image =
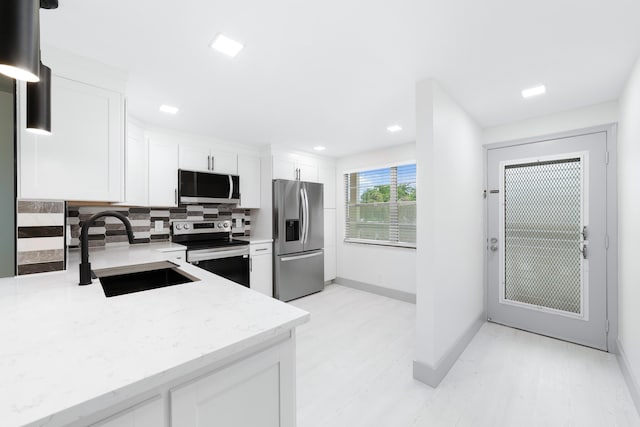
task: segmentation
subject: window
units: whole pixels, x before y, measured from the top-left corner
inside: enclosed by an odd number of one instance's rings
[[[346,226],[345,241],[409,247],[416,247],[416,164],[408,164],[385,168],[344,174],[346,198]]]

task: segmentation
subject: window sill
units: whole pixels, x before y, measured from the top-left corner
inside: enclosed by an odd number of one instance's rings
[[[402,243],[383,241],[368,240],[362,239],[363,240],[357,239],[344,239],[344,243],[351,244],[356,244],[377,246],[394,247],[398,248],[411,249],[416,250],[416,244],[406,243]]]

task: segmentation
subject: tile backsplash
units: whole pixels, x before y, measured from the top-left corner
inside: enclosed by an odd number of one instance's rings
[[[64,270],[66,253],[65,248],[65,201],[33,201],[19,200],[17,204],[17,243],[16,247],[17,253],[17,269],[18,275],[22,275]]]
[[[188,220],[199,221],[212,219],[235,220],[236,224],[245,226],[236,229],[233,236],[249,236],[251,227],[250,210],[239,209],[232,205],[187,205],[173,208],[101,206],[76,206],[68,205],[67,210],[67,224],[70,228],[70,242],[69,247],[76,248],[80,245],[79,237],[82,223],[96,213],[108,210],[120,212],[128,218],[132,225],[136,243],[146,243],[170,240],[170,222],[174,220]],[[98,220],[89,230],[89,247],[105,247],[124,245],[129,245],[124,225],[118,219],[107,217]],[[159,221],[160,229],[156,230],[155,224]]]

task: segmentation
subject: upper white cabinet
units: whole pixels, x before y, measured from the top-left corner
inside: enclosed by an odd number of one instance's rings
[[[132,120],[128,118],[127,123],[125,158],[125,197],[124,202],[128,205],[135,205],[146,206],[149,201],[149,156],[148,141],[145,135],[143,127]]]
[[[319,181],[324,185],[323,189],[324,199],[324,209],[336,209],[336,173],[334,165],[321,165],[319,169]]]
[[[273,155],[273,179],[280,179],[297,180],[313,182],[318,182],[318,163],[316,159],[295,154],[283,154],[279,153]]]
[[[237,172],[240,178],[240,203],[237,207],[246,209],[255,208],[260,208],[261,204],[261,171],[260,158],[257,156],[239,154],[237,160]]]
[[[20,198],[118,202],[123,199],[124,131],[124,98],[121,93],[53,75],[51,100],[52,118],[52,136],[35,135],[24,130],[26,121],[26,87],[20,84],[19,99],[19,154]]]
[[[155,137],[152,135],[149,140],[149,206],[166,207],[177,206],[178,202],[178,144],[169,140],[159,137]]]
[[[179,147],[179,165],[181,169],[196,171],[221,173],[226,174],[238,174],[237,163],[237,154],[235,153],[201,145],[193,145],[181,143]]]

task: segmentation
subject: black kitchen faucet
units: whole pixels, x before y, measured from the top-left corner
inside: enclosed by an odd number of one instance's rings
[[[79,285],[88,285],[92,283],[92,278],[91,265],[89,261],[89,248],[88,229],[94,224],[97,219],[104,217],[114,217],[120,220],[125,226],[130,245],[134,243],[134,237],[131,224],[127,218],[123,214],[113,211],[103,211],[92,216],[83,224],[80,237],[81,243],[81,263],[79,267]]]

